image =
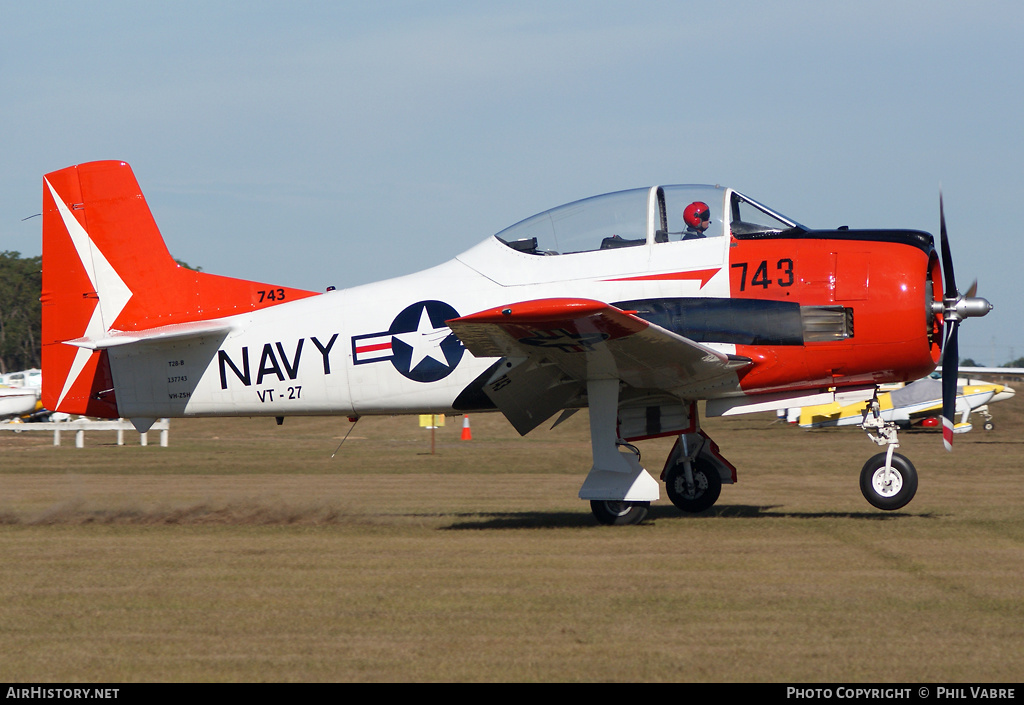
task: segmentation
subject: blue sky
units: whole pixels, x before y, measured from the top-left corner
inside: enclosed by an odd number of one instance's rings
[[[1024,49],[1024,4],[1017,2],[725,2],[223,2],[41,2],[0,5],[0,250],[40,253],[39,213],[43,173],[96,158],[131,162],[172,254],[206,271],[316,290],[360,284],[441,263],[504,227],[546,208],[595,194],[657,183],[720,183],[734,187],[811,227],[916,228],[938,233],[938,188],[943,188],[958,284],[980,279],[979,291],[997,306],[989,317],[964,324],[960,354],[991,365],[1024,355],[1024,329],[1018,321],[1024,194]]]

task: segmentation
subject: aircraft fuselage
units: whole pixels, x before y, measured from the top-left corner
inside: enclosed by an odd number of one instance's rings
[[[929,294],[925,284],[934,256],[921,233],[833,233],[745,241],[726,237],[585,253],[592,260],[609,259],[605,275],[576,278],[573,272],[548,271],[525,283],[515,279],[529,278],[528,265],[560,260],[519,253],[492,239],[452,262],[406,277],[325,293],[224,319],[232,332],[202,339],[109,348],[118,413],[123,416],[248,415],[450,413],[472,410],[455,401],[495,360],[471,356],[445,325],[446,320],[514,301],[565,295],[610,302],[693,340],[754,362],[714,396],[728,398],[792,390],[809,390],[913,380],[932,370],[937,352],[926,310]]]

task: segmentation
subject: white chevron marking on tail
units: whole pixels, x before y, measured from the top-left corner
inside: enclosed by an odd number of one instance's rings
[[[46,181],[48,187],[81,262],[99,299],[83,333],[84,337],[97,338],[103,337],[116,320],[134,294],[92,240],[51,184]],[[79,347],[58,401],[58,407],[83,370],[91,352]]]

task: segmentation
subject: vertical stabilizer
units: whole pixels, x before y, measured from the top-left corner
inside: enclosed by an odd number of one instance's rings
[[[118,417],[116,398],[107,352],[89,347],[88,341],[101,339],[111,331],[138,331],[172,324],[220,318],[311,296],[313,292],[275,286],[192,271],[179,266],[170,256],[129,164],[119,161],[102,161],[69,167],[46,175],[43,184],[43,290],[42,294],[43,378],[42,403],[48,410],[93,416]]]

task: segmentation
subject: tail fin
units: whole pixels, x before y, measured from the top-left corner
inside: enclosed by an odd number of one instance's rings
[[[113,380],[106,351],[83,346],[81,341],[102,339],[111,331],[138,331],[167,325],[220,318],[311,296],[314,292],[275,286],[192,271],[179,266],[169,254],[129,164],[118,161],[100,161],[70,167],[45,175],[43,186],[43,287],[42,298],[43,376],[42,403],[52,411],[114,418],[118,416]]]

